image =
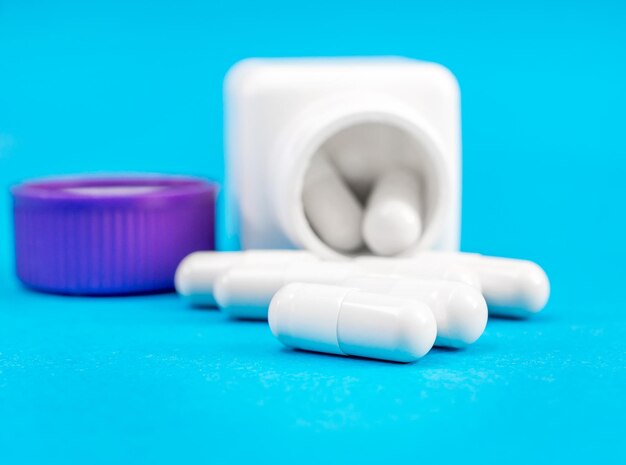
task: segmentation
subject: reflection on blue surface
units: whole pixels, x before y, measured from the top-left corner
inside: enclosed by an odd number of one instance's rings
[[[626,139],[622,136],[626,103],[626,7],[618,2],[396,2],[318,2],[309,5],[286,2],[37,2],[6,0],[0,4],[0,187],[6,193],[0,200],[0,463],[138,463],[264,461],[284,463],[425,461],[502,463],[624,461],[626,361],[624,345],[626,318],[622,301],[626,228]],[[9,185],[27,178],[53,174],[100,171],[142,171],[192,174],[223,179],[221,81],[229,66],[247,56],[396,54],[441,62],[453,70],[461,83],[463,102],[464,185],[463,248],[469,251],[533,259],[544,265],[552,280],[553,296],[545,314],[529,322],[493,320],[479,343],[465,351],[437,351],[409,366],[288,351],[275,341],[264,324],[229,322],[216,312],[191,310],[172,295],[119,299],[83,299],[41,295],[24,291],[13,279]],[[234,245],[233,232],[220,229],[222,245]]]

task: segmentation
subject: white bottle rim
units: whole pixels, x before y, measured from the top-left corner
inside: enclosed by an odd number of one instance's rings
[[[306,108],[284,132],[275,149],[279,159],[275,168],[276,178],[271,181],[271,195],[278,221],[294,245],[308,249],[325,258],[340,259],[362,254],[362,250],[349,256],[330,247],[319,238],[307,220],[302,200],[303,183],[307,168],[315,155],[325,142],[334,135],[353,126],[368,123],[378,123],[394,127],[407,134],[420,150],[421,163],[426,172],[422,173],[428,192],[427,216],[424,222],[424,229],[419,241],[410,249],[404,252],[402,256],[412,256],[418,251],[434,247],[444,225],[445,215],[450,203],[450,172],[445,160],[443,148],[435,133],[419,114],[401,102],[385,96],[355,92],[348,95],[326,99]]]

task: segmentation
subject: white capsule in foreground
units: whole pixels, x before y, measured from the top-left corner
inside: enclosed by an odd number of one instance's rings
[[[340,252],[354,252],[363,246],[361,228],[363,209],[356,197],[327,159],[325,153],[320,152],[312,160],[305,178],[302,196],[305,214],[312,228],[324,243]]]
[[[304,283],[292,283],[280,289],[272,299],[269,310],[269,322],[272,333],[284,344],[291,347],[319,352],[365,357],[400,362],[412,362],[422,357],[432,348],[436,335],[436,324],[434,316],[426,304],[410,300],[380,294],[368,293],[345,287]]]
[[[412,258],[396,258],[363,256],[357,257],[353,260],[356,264],[372,273],[423,279],[433,279],[460,282],[470,285],[480,290],[481,284],[479,279],[475,272],[469,267],[462,264],[433,260],[423,261]]]
[[[523,260],[493,257],[469,253],[458,253],[429,251],[421,253],[414,259],[423,263],[427,266],[432,263],[439,263],[456,264],[467,267],[473,271],[479,278],[483,294],[489,307],[489,314],[508,316],[528,316],[539,312],[546,306],[550,293],[550,287],[549,280],[544,270],[534,262]]]
[[[417,176],[410,170],[396,169],[383,174],[376,183],[369,197],[365,210],[362,229],[364,240],[369,249],[376,255],[391,256],[406,251],[417,243],[422,233],[422,224],[419,201],[420,197]]]
[[[412,279],[377,276],[350,278],[340,284],[344,286],[353,287],[366,292],[380,293],[392,296],[406,298],[422,302],[429,306],[437,322],[437,337],[434,345],[459,348],[474,343],[483,333],[487,324],[488,314],[487,305],[480,291],[469,285],[460,282]]]
[[[246,250],[248,251],[226,252],[206,251],[194,252],[183,259],[176,270],[175,279],[175,286],[178,293],[194,305],[216,306],[213,294],[214,282],[221,274],[238,265],[284,265],[295,262],[308,262],[317,261],[317,257],[308,251],[296,250]]]
[[[242,266],[234,267],[223,275],[215,282],[214,293],[216,301],[222,312],[232,318],[266,320],[268,307],[273,296],[281,287],[293,282],[304,282],[324,284],[338,284],[350,277],[367,276],[367,272],[351,262],[315,262],[311,263],[294,263],[284,266]]]

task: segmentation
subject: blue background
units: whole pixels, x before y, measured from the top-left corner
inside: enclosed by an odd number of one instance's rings
[[[231,463],[235,461],[286,463],[389,463],[393,460],[420,463],[573,463],[578,462],[625,463],[626,311],[624,301],[626,166],[626,6],[617,0],[493,2],[487,1],[334,2],[220,2],[40,2],[0,0],[0,233],[0,463]],[[464,145],[463,249],[497,255],[532,258],[543,265],[551,278],[554,293],[545,313],[530,321],[492,320],[480,342],[464,351],[435,351],[416,364],[404,365],[295,352],[280,347],[263,324],[229,322],[216,311],[191,310],[174,295],[92,299],[40,295],[24,290],[14,279],[9,185],[42,175],[108,171],[143,171],[194,174],[221,180],[223,173],[221,82],[229,66],[248,56],[401,55],[444,63],[456,74],[462,86]],[[234,245],[221,228],[221,246]]]

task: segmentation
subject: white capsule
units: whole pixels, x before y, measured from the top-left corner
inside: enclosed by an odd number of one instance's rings
[[[280,289],[272,299],[269,311],[269,322],[272,333],[285,345],[296,348],[327,353],[365,357],[400,362],[412,362],[424,356],[432,347],[436,336],[436,324],[434,316],[426,304],[410,300],[385,295],[369,293],[345,287],[305,283],[292,283]]]
[[[437,323],[437,338],[434,345],[459,348],[473,343],[482,335],[486,326],[488,317],[487,305],[481,293],[472,286],[458,282],[372,276],[370,277],[350,278],[343,282],[341,286],[354,287],[365,292],[373,292],[420,301],[428,305],[432,311]]]
[[[461,282],[472,286],[479,290],[481,285],[480,281],[476,273],[469,267],[462,264],[433,260],[417,260],[413,258],[392,258],[363,256],[361,257],[356,257],[353,262],[372,273],[423,279],[431,279]]]
[[[201,305],[212,306],[216,305],[213,293],[214,282],[222,274],[233,266],[250,264],[263,265],[283,265],[294,262],[308,262],[317,261],[317,257],[310,252],[299,250],[249,250],[234,252],[220,252],[210,251],[194,252],[183,259],[176,270],[175,279],[175,286],[178,293],[194,305]]]
[[[448,273],[445,269],[429,272],[427,267],[409,267],[391,272],[375,267],[360,266],[360,260],[339,262],[330,262],[292,263],[281,266],[266,265],[262,267],[254,265],[233,267],[218,278],[213,286],[215,299],[218,305],[224,313],[233,318],[254,319],[267,319],[267,308],[274,293],[286,284],[294,282],[303,282],[339,285],[347,279],[385,274],[398,277],[430,279],[449,279],[448,276],[463,277],[463,273]],[[395,260],[387,259],[386,261],[392,262]]]
[[[214,287],[215,300],[223,312],[233,318],[266,320],[268,307],[272,297],[281,287],[293,282],[305,282],[325,284],[338,284],[350,277],[365,276],[369,273],[351,262],[315,262],[313,263],[294,263],[284,266],[242,266],[234,267],[216,280]]]
[[[364,246],[361,234],[361,227],[363,211],[361,204],[328,160],[325,153],[320,152],[313,159],[305,177],[302,196],[305,214],[312,228],[316,233],[328,246],[341,252],[353,252]]]
[[[353,126],[340,132],[331,138],[327,145],[330,159],[340,174],[360,200],[365,200],[372,186],[381,173],[393,166],[397,166],[406,155],[403,151],[407,143],[402,132],[389,126],[372,123]]]
[[[410,170],[395,169],[383,174],[376,183],[369,197],[365,210],[363,222],[363,234],[364,240],[369,249],[377,255],[388,256],[395,255],[407,250],[416,245],[422,233],[422,223],[419,202],[420,197],[417,176]]]
[[[458,253],[429,251],[418,254],[414,260],[422,262],[426,266],[433,263],[457,264],[468,267],[477,275],[480,281],[483,294],[489,307],[490,314],[508,316],[527,316],[541,311],[547,303],[550,293],[550,283],[545,271],[538,265],[532,261],[494,257],[468,253]]]

